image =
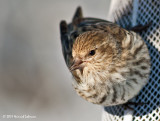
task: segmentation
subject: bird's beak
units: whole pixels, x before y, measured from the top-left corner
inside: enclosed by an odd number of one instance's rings
[[[83,61],[81,59],[77,59],[75,60],[74,60],[70,68],[70,71],[73,71],[79,69],[83,69]]]

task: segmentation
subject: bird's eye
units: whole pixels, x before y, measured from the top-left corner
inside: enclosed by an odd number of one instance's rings
[[[90,57],[91,56],[95,55],[95,50],[91,50],[89,53]]]

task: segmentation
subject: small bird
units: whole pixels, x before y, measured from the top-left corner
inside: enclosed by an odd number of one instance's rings
[[[140,36],[133,31],[122,28],[116,24],[105,20],[94,18],[83,18],[82,11],[81,7],[78,7],[73,18],[71,23],[67,25],[66,21],[61,21],[60,26],[62,49],[65,61],[67,65],[75,80],[73,84],[76,91],[81,97],[90,102],[96,104],[107,106],[117,105],[127,103],[131,99],[137,95],[142,88],[147,82],[149,76],[150,70],[150,58],[147,47],[145,43]]]

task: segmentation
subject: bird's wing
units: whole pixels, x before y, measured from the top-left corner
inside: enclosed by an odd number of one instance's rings
[[[71,23],[67,25],[66,21],[64,21],[64,20],[60,22],[60,30],[61,38],[62,50],[65,61],[68,67],[71,65],[72,61],[72,49],[73,43],[75,40],[75,39],[78,35],[77,31],[76,33],[77,27],[77,26],[80,22],[82,18],[83,18],[82,13],[81,7],[78,7],[73,18]]]
[[[120,34],[120,27],[118,25],[108,21],[102,19],[92,18],[83,18],[82,11],[81,7],[78,7],[73,18],[71,23],[67,25],[68,24],[64,21],[61,21],[60,25],[60,29],[61,39],[62,49],[65,61],[69,68],[72,63],[72,47],[75,40],[80,34],[84,32],[91,31],[101,30],[109,33],[115,35],[113,36],[119,38],[121,37],[119,36],[124,34]]]

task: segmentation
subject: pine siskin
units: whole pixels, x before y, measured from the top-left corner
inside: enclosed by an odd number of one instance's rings
[[[75,80],[74,87],[77,93],[86,100],[95,104],[98,104],[106,106],[116,105],[126,103],[130,99],[137,95],[138,93],[147,82],[148,77],[150,72],[150,58],[147,47],[145,43],[139,35],[132,31],[126,30],[111,22],[105,20],[94,18],[83,18],[82,11],[80,7],[78,7],[71,24],[67,25],[65,21],[61,21],[60,25],[61,37],[62,48],[65,61],[73,76]]]

